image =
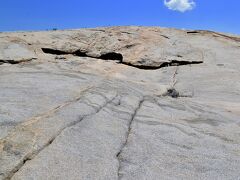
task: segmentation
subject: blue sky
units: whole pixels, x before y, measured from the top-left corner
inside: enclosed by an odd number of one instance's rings
[[[191,29],[204,29],[240,34],[240,0],[194,0],[196,5],[193,9],[183,12],[178,11],[165,6],[168,5],[162,0],[1,0],[0,7],[0,31],[34,30],[43,30],[55,28],[60,29],[71,29],[85,27],[113,26],[128,25],[155,26]],[[172,1],[191,1],[189,0],[165,0],[167,2]]]

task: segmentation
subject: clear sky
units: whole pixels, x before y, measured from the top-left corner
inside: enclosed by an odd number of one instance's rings
[[[56,28],[59,29],[71,29],[85,27],[114,26],[127,25],[155,26],[183,28],[188,29],[203,29],[240,34],[240,0],[164,0],[150,0],[1,0],[0,7],[0,31],[34,30],[44,30]]]

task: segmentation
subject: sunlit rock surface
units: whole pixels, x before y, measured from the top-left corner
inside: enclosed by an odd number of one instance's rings
[[[85,29],[62,31],[4,33],[0,33],[0,179],[32,179],[36,180],[69,179],[97,179],[101,180],[118,179],[135,180],[156,179],[239,179],[240,173],[240,37],[208,31],[187,31],[154,27],[114,27],[110,28]]]

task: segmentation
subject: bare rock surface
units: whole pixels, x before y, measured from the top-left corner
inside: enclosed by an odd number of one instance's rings
[[[2,41],[4,42],[1,42],[0,47],[1,52],[0,53],[0,63],[8,63],[15,64],[27,61],[30,61],[36,59],[35,53],[31,51],[24,45],[23,44],[11,43],[7,41],[6,42]]]
[[[0,179],[37,179],[41,180],[50,179],[99,179],[103,180],[114,179],[228,179],[234,180],[240,178],[240,37],[208,31],[192,31],[152,27],[112,27],[105,28],[36,32],[0,33]]]

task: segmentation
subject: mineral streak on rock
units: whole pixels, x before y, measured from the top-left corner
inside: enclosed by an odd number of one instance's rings
[[[240,67],[240,37],[232,35],[202,30],[190,31],[153,27],[137,27],[118,27],[40,32],[28,32],[0,33],[0,179],[37,179],[41,180],[64,179],[154,179],[239,179],[240,175]]]

